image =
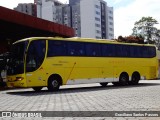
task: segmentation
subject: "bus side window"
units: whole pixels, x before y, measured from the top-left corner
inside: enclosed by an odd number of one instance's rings
[[[129,49],[128,51],[129,47],[126,45],[115,45],[116,51],[116,55],[119,57],[128,57],[129,51],[128,53]]]
[[[122,49],[122,45],[115,45],[116,49],[116,55],[117,57],[121,57],[122,55],[122,51],[123,53]]]
[[[108,47],[109,49],[108,44],[103,44],[102,47],[102,56],[106,57],[110,56],[109,54],[109,50]]]
[[[125,45],[122,45],[122,57],[129,57],[129,46]]]
[[[151,58],[156,56],[156,50],[155,49],[157,48],[153,47],[148,47],[149,57],[151,57]]]
[[[86,43],[86,55],[89,56],[101,56],[101,48],[100,44],[88,43]]]
[[[84,43],[78,42],[68,42],[68,55],[71,56],[85,56],[85,54]]]
[[[116,56],[116,52],[115,45],[113,44],[103,44],[102,47],[102,56],[109,57],[115,57]]]
[[[129,46],[129,57],[137,57],[135,55],[134,46]]]
[[[141,46],[142,56],[142,57],[146,58],[150,56],[149,55],[148,46],[143,46],[142,48]]]
[[[134,46],[133,50],[134,48],[134,57],[140,58],[141,56],[142,58],[142,53],[141,46]]]
[[[48,52],[47,57],[60,56],[65,56],[66,54],[67,49],[66,51],[67,48],[66,43],[65,41],[56,41],[48,40]]]

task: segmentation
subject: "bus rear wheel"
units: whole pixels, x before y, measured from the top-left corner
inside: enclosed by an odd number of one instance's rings
[[[37,92],[42,91],[40,90],[44,87],[33,87],[33,90]]]
[[[103,87],[106,87],[108,83],[106,82],[105,83],[101,83],[99,84]]]
[[[51,91],[55,91],[59,90],[60,84],[60,80],[58,78],[54,77],[50,77],[48,83],[48,90]]]
[[[127,73],[122,73],[120,76],[119,80],[119,84],[122,86],[124,86],[128,84],[129,78],[129,77]]]
[[[119,86],[121,84],[118,82],[113,82],[111,83],[115,86]]]
[[[140,74],[137,72],[135,72],[134,74],[133,72],[132,79],[129,83],[129,84],[134,85],[138,85],[140,78]]]

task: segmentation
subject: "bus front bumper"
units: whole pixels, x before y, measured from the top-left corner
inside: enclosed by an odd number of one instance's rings
[[[26,87],[27,87],[26,80],[25,81],[24,76],[19,77],[15,76],[7,76],[7,86],[10,87],[23,87],[21,88]]]
[[[21,88],[26,87],[27,87],[24,82],[18,81],[14,82],[7,82],[7,86],[10,87],[23,87]]]

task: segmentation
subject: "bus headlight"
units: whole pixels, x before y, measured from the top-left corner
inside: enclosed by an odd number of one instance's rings
[[[23,77],[16,77],[16,81],[20,81],[24,79]]]

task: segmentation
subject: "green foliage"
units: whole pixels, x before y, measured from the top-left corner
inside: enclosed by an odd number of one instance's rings
[[[157,20],[151,17],[142,17],[140,20],[135,22],[134,26],[132,35],[135,36],[139,36],[143,37],[146,41],[148,43],[153,44],[157,43],[156,42],[155,43],[156,39],[160,39],[156,36],[160,34],[156,32],[159,30],[155,27],[154,26],[154,25],[159,24]]]

